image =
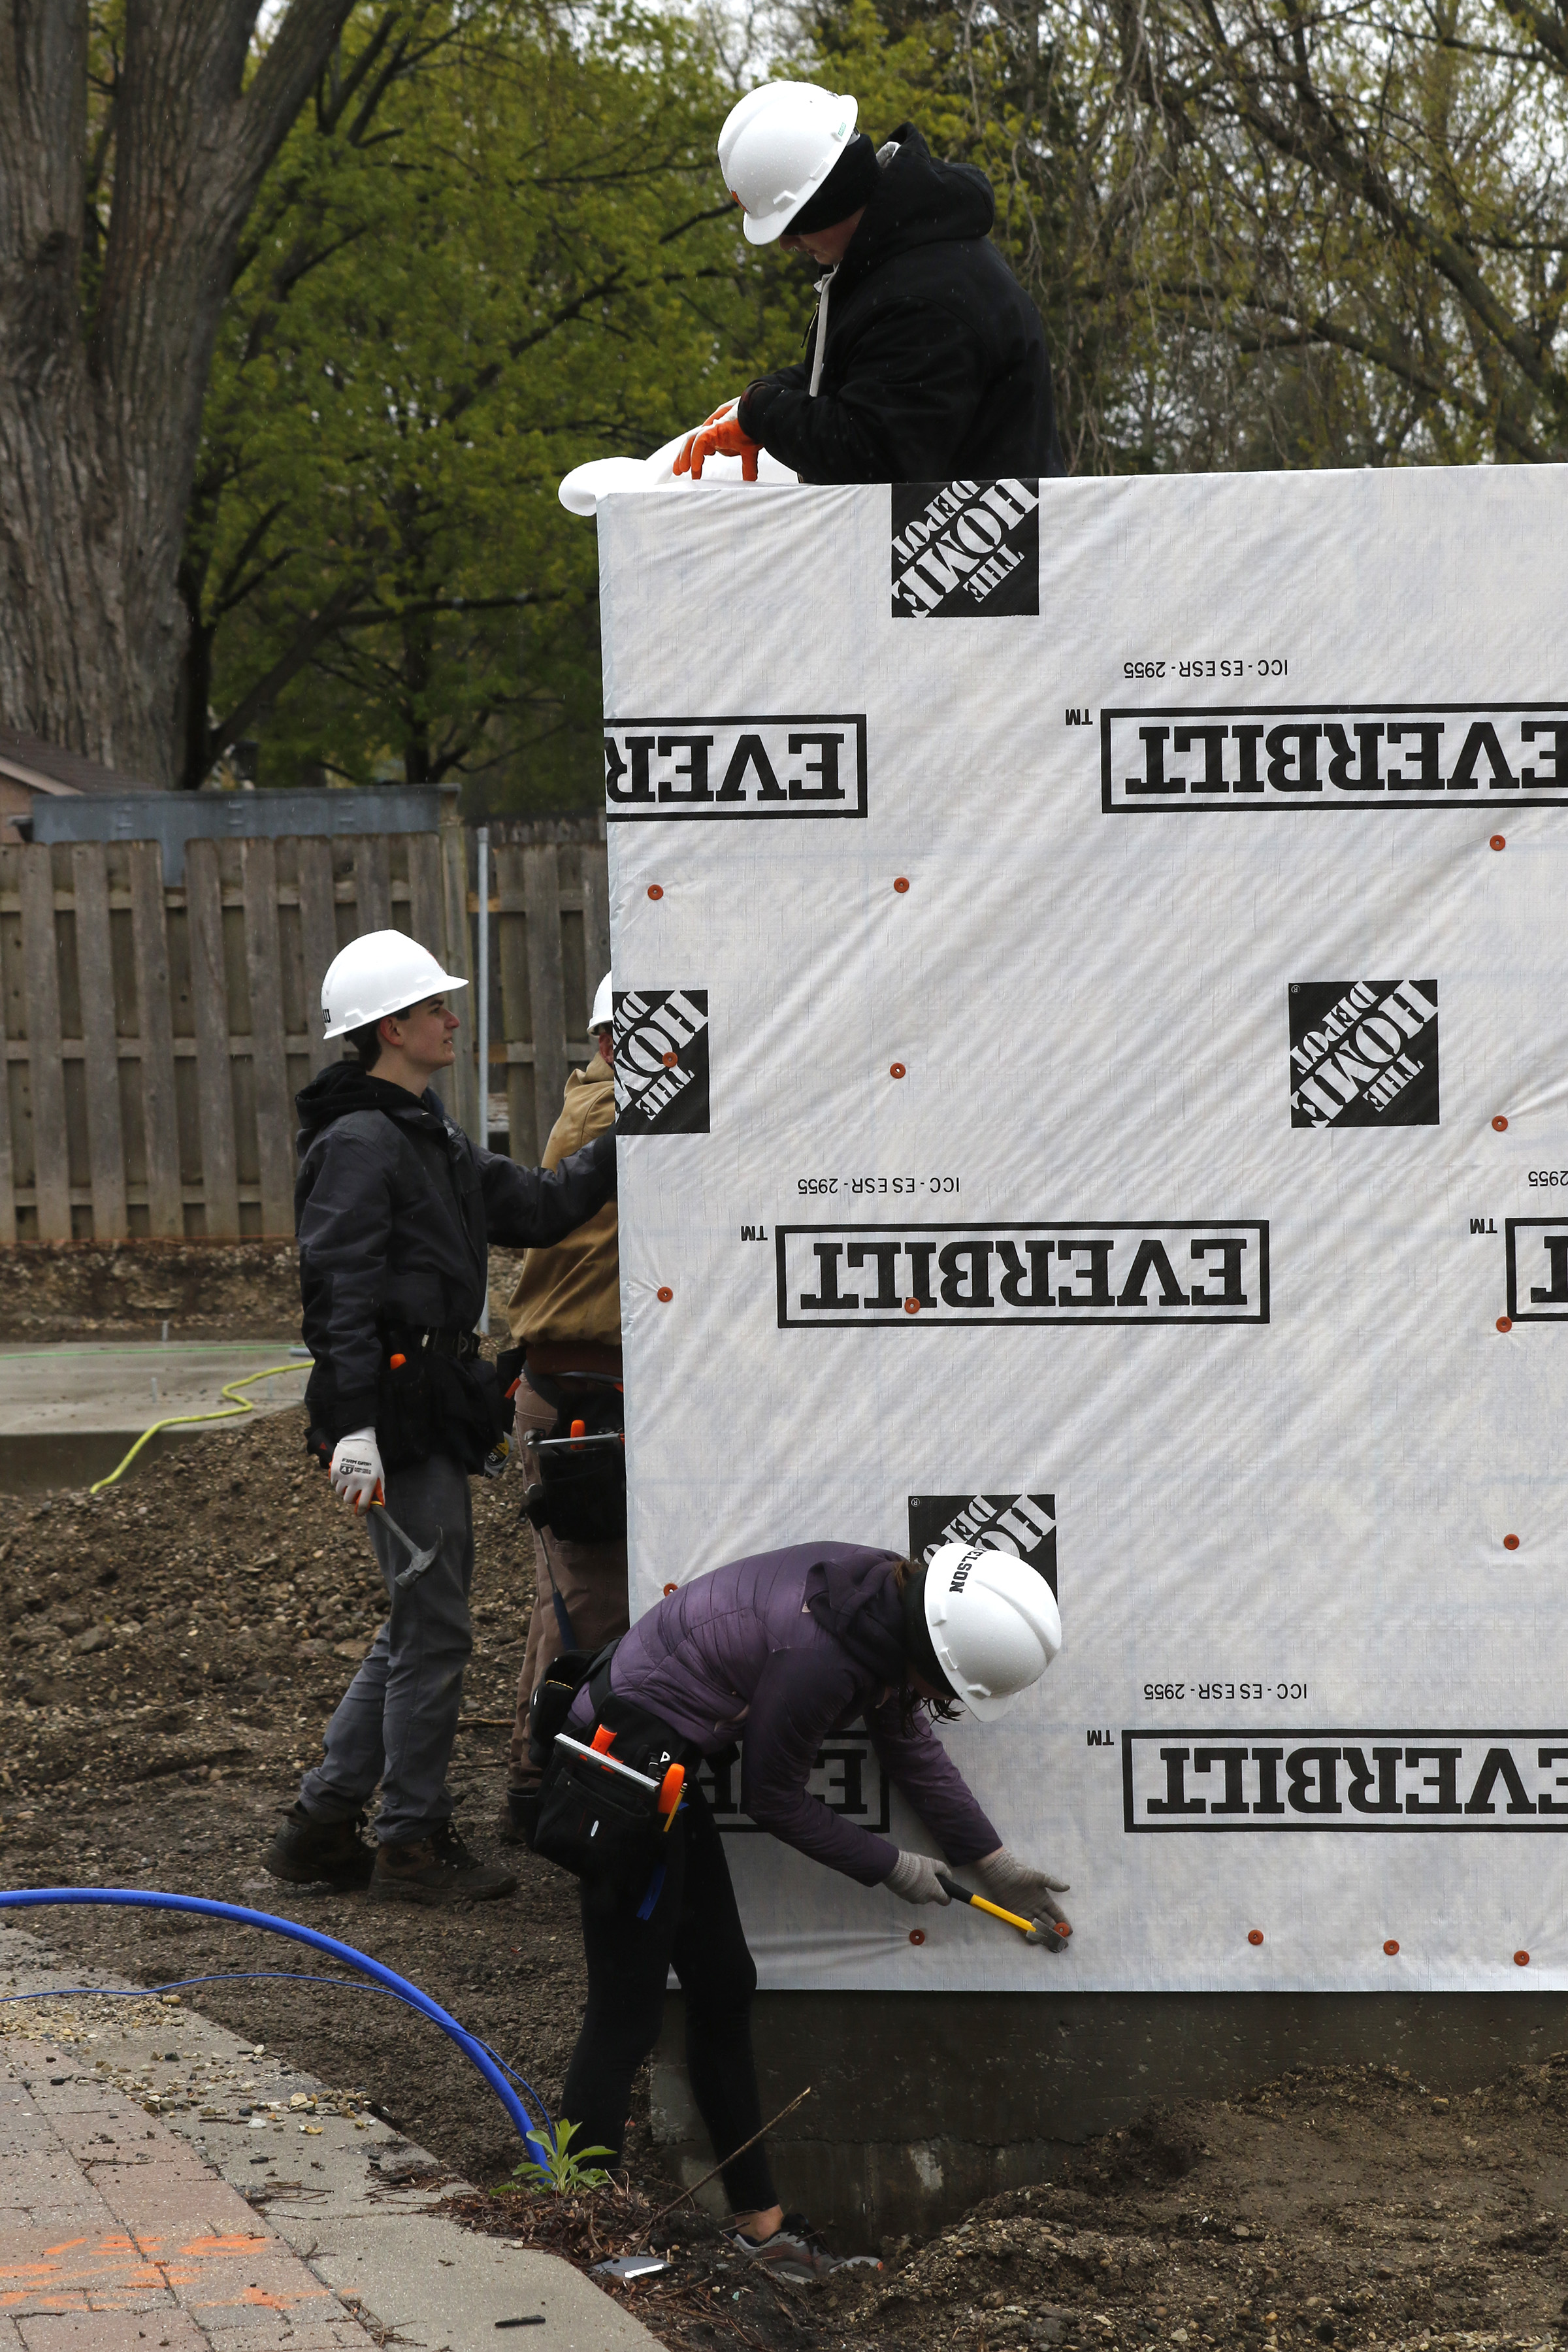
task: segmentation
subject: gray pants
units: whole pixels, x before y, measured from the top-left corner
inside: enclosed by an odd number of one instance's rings
[[[387,1844],[425,1839],[449,1820],[454,1807],[445,1781],[458,1718],[464,1668],[473,1645],[468,1600],[474,1565],[472,1511],[468,1476],[450,1457],[434,1456],[424,1463],[386,1475],[384,1486],[390,1513],[422,1548],[440,1537],[437,1556],[407,1591],[397,1591],[393,1580],[408,1565],[408,1553],[378,1508],[366,1513],[369,1538],[388,1590],[391,1612],[326,1728],[323,1761],[305,1776],[299,1795],[304,1811],[321,1822],[348,1819],[367,1806],[379,1781],[383,1790],[376,1837]]]

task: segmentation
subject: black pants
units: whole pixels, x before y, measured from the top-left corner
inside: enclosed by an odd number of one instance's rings
[[[743,1934],[721,1836],[705,1800],[689,1780],[686,1805],[668,1835],[664,1884],[646,1922],[637,1916],[642,1888],[611,1905],[585,1887],[582,1916],[589,1991],[584,2021],[562,2096],[562,2116],[580,2126],[577,2145],[600,2144],[620,2154],[633,2077],[656,2043],[661,2024],[668,1971],[673,1967],[685,1997],[688,2069],[695,2099],[719,2158],[753,2136],[762,2123],[751,2035],[751,2008],[757,1975]],[[764,2147],[760,2143],[723,2168],[723,2182],[733,2211],[765,2210],[777,2202]]]

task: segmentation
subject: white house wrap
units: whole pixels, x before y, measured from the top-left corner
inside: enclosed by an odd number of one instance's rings
[[[1568,1985],[1568,1542],[1562,1507],[1568,1442],[1568,478],[1554,467],[818,488],[726,487],[601,506],[613,924],[625,1108],[620,1201],[636,1610],[731,1556],[819,1535],[922,1550],[952,1530],[1011,1547],[1057,1583],[1066,1646],[1046,1680],[1000,1727],[942,1733],[1010,1845],[1071,1881],[1071,1952],[1052,1959],[973,1911],[913,1911],[801,1861],[734,1813],[732,1775],[714,1783],[764,1980],[775,1986],[1485,1989]],[[846,1738],[818,1767],[823,1798],[876,1823],[889,1801],[864,1738]]]

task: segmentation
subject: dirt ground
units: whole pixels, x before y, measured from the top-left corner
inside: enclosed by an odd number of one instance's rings
[[[100,1338],[156,1338],[166,1320],[179,1336],[244,1333],[257,1337],[298,1337],[299,1293],[296,1254],[291,1244],[276,1240],[226,1244],[168,1242],[21,1244],[5,1249],[0,1297],[0,1337],[31,1341]]]
[[[1391,2070],[1321,2070],[1263,2085],[1245,2098],[1164,2110],[1081,2151],[1067,2177],[994,2200],[929,2242],[881,2246],[886,2267],[808,2290],[770,2285],[730,2264],[712,2229],[682,2208],[658,2234],[679,2249],[669,2272],[627,2297],[671,2347],[876,2346],[1010,2352],[1036,2344],[1183,2347],[1534,2346],[1568,2336],[1568,2055],[1450,2100]],[[344,1937],[416,1979],[510,2059],[554,2105],[583,1993],[573,1886],[524,1853],[518,1896],[450,1916],[281,1886],[260,1872],[259,1853],[382,1611],[366,1539],[303,1453],[301,1416],[290,1411],[195,1439],[107,1494],[16,1498],[0,1538],[0,1850],[8,1884],[142,1884],[248,1903]],[[563,2212],[502,2186],[517,2154],[505,2117],[450,2045],[411,2023],[375,1994],[261,1980],[195,1992],[208,2012],[372,2105],[485,2195],[453,2189],[471,2225],[538,2237],[584,2262],[639,2236],[674,2191],[638,2119],[628,2144],[629,2186]],[[532,1583],[516,1478],[477,1484],[476,1646],[453,1778],[461,1824],[481,1852],[511,1854],[490,1836]],[[177,1915],[59,1909],[36,1922],[59,1949],[151,1984],[216,1971],[318,1966],[256,1932]]]
[[[167,1321],[172,1338],[204,1336],[298,1339],[300,1314],[298,1262],[293,1242],[277,1239],[234,1242],[137,1240],[123,1242],[27,1243],[5,1248],[0,1283],[0,1338],[35,1342],[84,1338],[156,1339]],[[520,1265],[520,1254],[497,1250],[490,1255],[492,1318],[498,1321]]]

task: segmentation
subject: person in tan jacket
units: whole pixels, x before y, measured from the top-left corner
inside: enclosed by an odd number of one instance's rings
[[[525,1366],[515,1391],[515,1431],[529,1484],[538,1482],[538,1440],[569,1433],[574,1418],[618,1421],[622,1378],[617,1212],[612,1202],[554,1247],[529,1250],[507,1310],[513,1341],[525,1349]],[[497,1827],[508,1842],[528,1842],[538,1810],[539,1775],[528,1754],[528,1706],[549,1664],[566,1649],[595,1651],[628,1630],[627,1555],[624,1524],[615,1539],[589,1540],[558,1535],[549,1525],[535,1529],[536,1595],[517,1694],[505,1804]],[[549,1170],[616,1123],[613,1004],[608,974],[596,993],[590,1022],[597,1050],[585,1066],[572,1072],[542,1160]]]

